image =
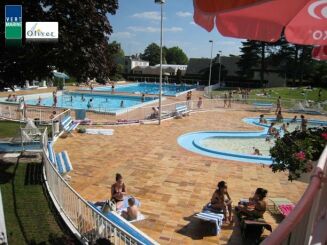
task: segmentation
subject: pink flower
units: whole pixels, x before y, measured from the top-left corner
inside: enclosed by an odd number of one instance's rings
[[[322,134],[321,135],[324,140],[327,140],[327,133],[324,133]]]
[[[299,160],[302,161],[306,159],[306,156],[304,152],[302,151],[299,152],[294,154],[294,157]]]

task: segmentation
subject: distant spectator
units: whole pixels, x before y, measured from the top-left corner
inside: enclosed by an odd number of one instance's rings
[[[202,97],[199,97],[197,105],[197,106],[199,110],[202,106],[203,102]]]
[[[308,122],[304,115],[301,115],[301,131],[304,132],[307,130],[307,126]]]

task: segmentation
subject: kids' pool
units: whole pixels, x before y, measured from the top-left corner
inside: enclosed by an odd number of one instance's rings
[[[246,162],[267,164],[268,165],[272,163],[272,159],[270,155],[270,148],[274,146],[275,140],[271,138],[267,138],[267,132],[269,123],[275,119],[268,119],[268,124],[259,124],[259,118],[245,118],[243,121],[247,123],[257,125],[262,127],[263,131],[243,131],[233,132],[229,131],[225,132],[219,131],[209,131],[188,133],[179,137],[178,140],[179,145],[188,150],[203,155],[212,157]],[[317,127],[327,127],[327,121],[314,120],[308,120],[308,128]],[[300,120],[290,124],[291,119],[283,119],[285,124],[289,123],[288,130],[290,132],[300,128]],[[279,130],[281,135],[283,135],[283,131],[281,128],[281,124],[276,124],[275,126],[277,130]],[[258,149],[261,155],[254,155],[254,149]]]

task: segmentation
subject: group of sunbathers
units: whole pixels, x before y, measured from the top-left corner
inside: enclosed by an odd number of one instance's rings
[[[127,194],[127,190],[125,185],[123,181],[123,178],[121,174],[117,173],[116,175],[116,179],[115,183],[111,186],[111,200],[115,202],[116,204],[116,208],[118,209],[122,209],[124,201],[124,196],[128,195]],[[130,197],[128,200],[128,205],[127,210],[123,210],[121,214],[124,218],[130,221],[135,220],[137,219],[139,211],[134,198]]]
[[[235,208],[235,211],[238,217],[241,217],[247,219],[252,219],[263,218],[263,214],[265,213],[267,206],[265,199],[267,195],[267,190],[261,188],[257,188],[253,196],[245,200],[246,199],[241,200]],[[232,222],[232,201],[228,191],[227,184],[225,181],[220,181],[217,186],[217,188],[213,194],[211,200],[210,204],[210,208],[214,211],[223,212],[224,216],[224,219],[226,223]]]
[[[17,98],[16,94],[11,95],[13,94],[9,94],[6,100],[6,101],[11,102],[17,102],[18,98]]]

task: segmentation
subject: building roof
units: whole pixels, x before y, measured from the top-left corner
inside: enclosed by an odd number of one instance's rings
[[[196,75],[203,74],[206,69],[210,66],[210,59],[208,58],[191,58],[189,61],[188,66],[186,72],[187,75]]]

